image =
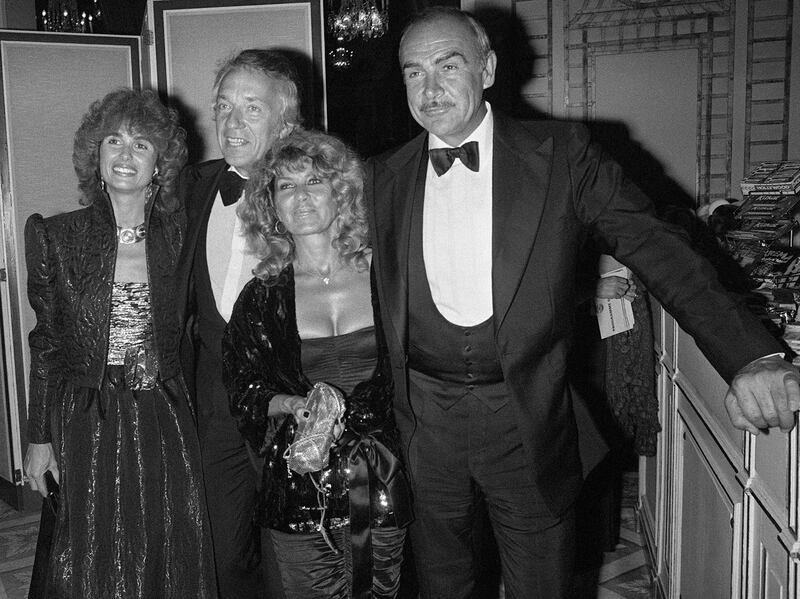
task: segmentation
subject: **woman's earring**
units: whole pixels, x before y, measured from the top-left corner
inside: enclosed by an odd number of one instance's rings
[[[290,124],[284,120],[280,130],[279,135],[279,139],[284,139],[292,133],[294,129],[294,125]]]
[[[159,174],[159,171],[157,167],[154,170],[151,180],[151,181],[155,183],[157,181],[155,181]]]
[[[150,201],[153,195],[153,184],[152,182],[147,185],[147,186],[145,190],[145,200],[146,202]]]
[[[280,220],[276,220],[274,226],[274,232],[280,235],[284,235],[288,232],[287,231],[285,224],[281,221]]]
[[[102,192],[106,192],[107,190],[106,186],[106,182],[101,178],[98,179],[98,184]]]

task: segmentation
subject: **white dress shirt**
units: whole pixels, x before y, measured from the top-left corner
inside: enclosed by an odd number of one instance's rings
[[[206,239],[206,254],[210,281],[218,311],[225,321],[229,321],[234,304],[244,286],[253,276],[252,272],[258,261],[255,256],[248,251],[241,221],[237,213],[240,200],[228,206],[223,204],[220,192],[218,190],[209,217]],[[233,166],[229,168],[242,176]]]
[[[490,104],[486,103],[487,113],[478,127],[464,142],[477,141],[479,149],[479,172],[473,172],[456,159],[450,169],[439,178],[435,172],[429,159],[425,188],[423,219],[423,254],[428,282],[433,299],[439,311],[448,321],[461,326],[473,326],[486,320],[493,314],[491,276],[492,272],[492,192],[493,118]],[[429,134],[429,149],[450,147],[433,134]]]

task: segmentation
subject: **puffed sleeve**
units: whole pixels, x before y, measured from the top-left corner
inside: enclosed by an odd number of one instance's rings
[[[259,281],[253,280],[244,288],[235,305],[224,335],[222,347],[223,363],[223,381],[228,392],[230,410],[243,437],[258,454],[262,455],[269,446],[275,433],[285,421],[286,415],[268,417],[269,403],[276,394],[293,392],[281,388],[276,357],[267,320],[267,296],[269,292]]]
[[[27,289],[30,304],[36,315],[36,324],[29,336],[30,358],[30,394],[28,408],[28,438],[31,443],[51,443],[49,413],[59,387],[61,368],[60,340],[55,327],[55,283],[48,251],[49,243],[45,222],[41,214],[34,214],[28,219],[25,229],[25,251],[28,276]]]

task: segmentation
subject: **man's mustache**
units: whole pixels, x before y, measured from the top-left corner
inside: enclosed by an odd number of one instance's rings
[[[454,102],[446,101],[432,101],[422,105],[419,109],[423,112],[442,108],[450,108],[455,106]]]

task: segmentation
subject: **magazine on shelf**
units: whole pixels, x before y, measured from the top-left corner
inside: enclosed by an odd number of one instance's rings
[[[725,234],[732,239],[764,241],[773,241],[785,237],[792,231],[796,224],[795,220],[759,221],[752,220],[743,222],[739,229],[729,231]]]
[[[786,218],[800,201],[800,195],[794,194],[784,194],[780,195],[766,194],[753,194],[746,197],[742,204],[735,210],[734,217],[738,220],[744,221],[751,220],[776,220]]]
[[[792,194],[800,191],[800,161],[778,161],[774,162],[763,162],[741,181],[741,189],[744,196],[754,193],[771,194]]]
[[[772,288],[800,289],[800,250],[793,248],[784,248],[782,249],[770,249],[764,252],[760,259],[752,264],[746,270],[752,280]]]

